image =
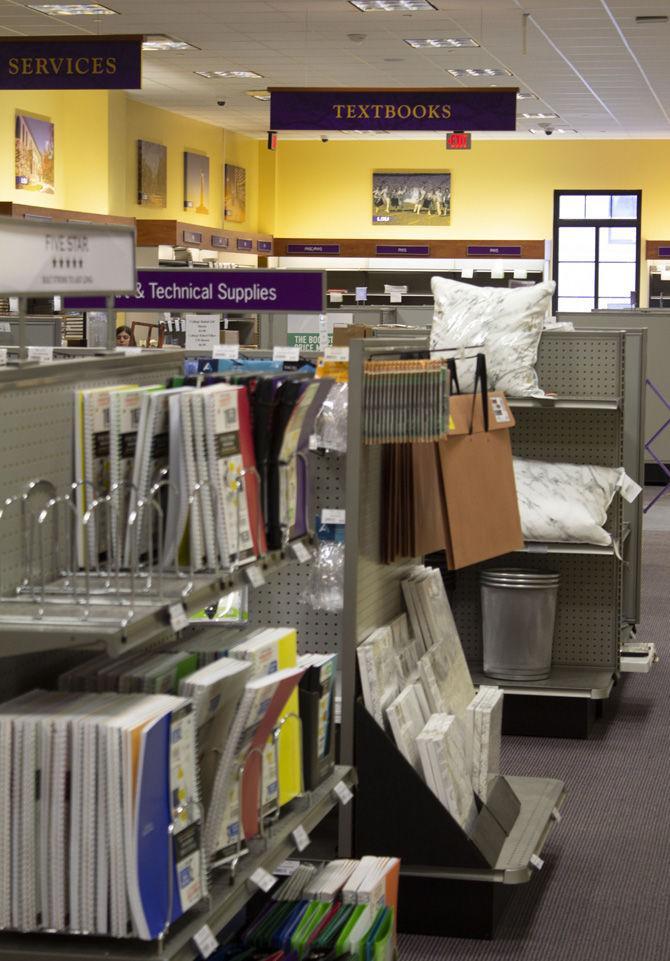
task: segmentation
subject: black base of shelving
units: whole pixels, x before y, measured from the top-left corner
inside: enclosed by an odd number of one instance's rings
[[[508,735],[587,739],[596,720],[603,715],[605,701],[578,697],[558,697],[514,694],[507,694],[504,699],[502,733]]]
[[[513,887],[495,882],[457,880],[445,878],[406,875],[401,872],[398,908],[398,929],[400,933],[489,940],[493,939],[504,910],[513,891]]]
[[[651,462],[646,462],[644,468],[644,481],[645,485],[662,486],[666,484],[668,479],[658,464]],[[670,471],[670,464],[665,465]]]

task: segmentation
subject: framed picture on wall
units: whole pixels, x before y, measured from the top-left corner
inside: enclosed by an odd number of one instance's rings
[[[447,172],[400,172],[373,172],[372,195],[372,223],[406,226],[441,226],[450,224],[451,200],[451,174]]]
[[[167,147],[162,145],[138,139],[138,205],[157,208],[166,208],[167,200]]]
[[[15,188],[43,194],[53,194],[55,190],[54,163],[54,125],[51,121],[17,113],[15,120]]]
[[[246,220],[246,170],[242,167],[225,163],[224,182],[224,219],[231,222],[241,223]]]
[[[209,214],[209,160],[207,156],[186,151],[184,155],[184,208],[199,214]]]

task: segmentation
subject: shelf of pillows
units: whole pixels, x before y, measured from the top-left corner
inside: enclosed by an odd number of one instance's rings
[[[620,397],[605,398],[572,397],[547,396],[540,398],[508,398],[509,406],[513,408],[535,408],[547,410],[563,409],[586,410],[610,410],[615,411],[620,409],[622,402]]]
[[[528,541],[518,553],[555,554],[575,554],[615,556],[620,556],[622,546],[630,535],[631,531],[630,525],[624,521],[622,528],[622,535],[619,542],[615,541],[608,546],[603,546],[585,543],[563,542],[542,542]]]

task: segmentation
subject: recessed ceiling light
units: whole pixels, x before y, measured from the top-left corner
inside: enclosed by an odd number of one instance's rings
[[[269,91],[265,90],[247,90],[246,94],[260,101],[270,101],[271,95]]]
[[[118,12],[98,3],[90,2],[92,3],[31,3],[26,5],[31,9],[44,14],[56,16],[105,15],[114,15]]]
[[[546,120],[557,119],[558,115],[554,114],[538,112],[539,113],[523,113],[522,116],[524,119],[541,120]]]
[[[577,133],[577,130],[572,128],[552,127],[551,130],[552,133],[562,134],[571,133]],[[528,132],[535,134],[547,134],[547,128],[529,128]]]
[[[666,15],[640,15],[635,17],[635,22],[639,24],[644,24],[667,23],[670,18]]]
[[[451,38],[435,39],[431,38],[417,39],[405,39],[404,42],[414,48],[449,48],[472,47],[479,47],[479,45],[473,38]]]
[[[221,78],[226,79],[261,79],[262,76],[253,71],[241,70],[230,70],[228,71],[195,71],[196,74],[204,78],[209,79]]]
[[[349,0],[350,4],[362,12],[400,12],[404,13],[417,11],[436,10],[437,8],[428,0]]]
[[[517,100],[538,99],[538,98],[535,94],[528,92],[517,92]]]
[[[142,47],[144,52],[169,51],[177,51],[191,49],[200,49],[184,41],[165,35],[158,34],[154,35],[145,35]]]
[[[453,68],[446,71],[451,75],[458,78],[465,77],[480,77],[503,76],[513,76],[510,71],[500,68]]]

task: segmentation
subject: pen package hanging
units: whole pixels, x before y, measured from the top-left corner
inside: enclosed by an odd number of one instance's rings
[[[365,363],[363,405],[363,439],[366,444],[388,444],[436,441],[446,436],[449,426],[449,370],[446,360],[370,360]]]

